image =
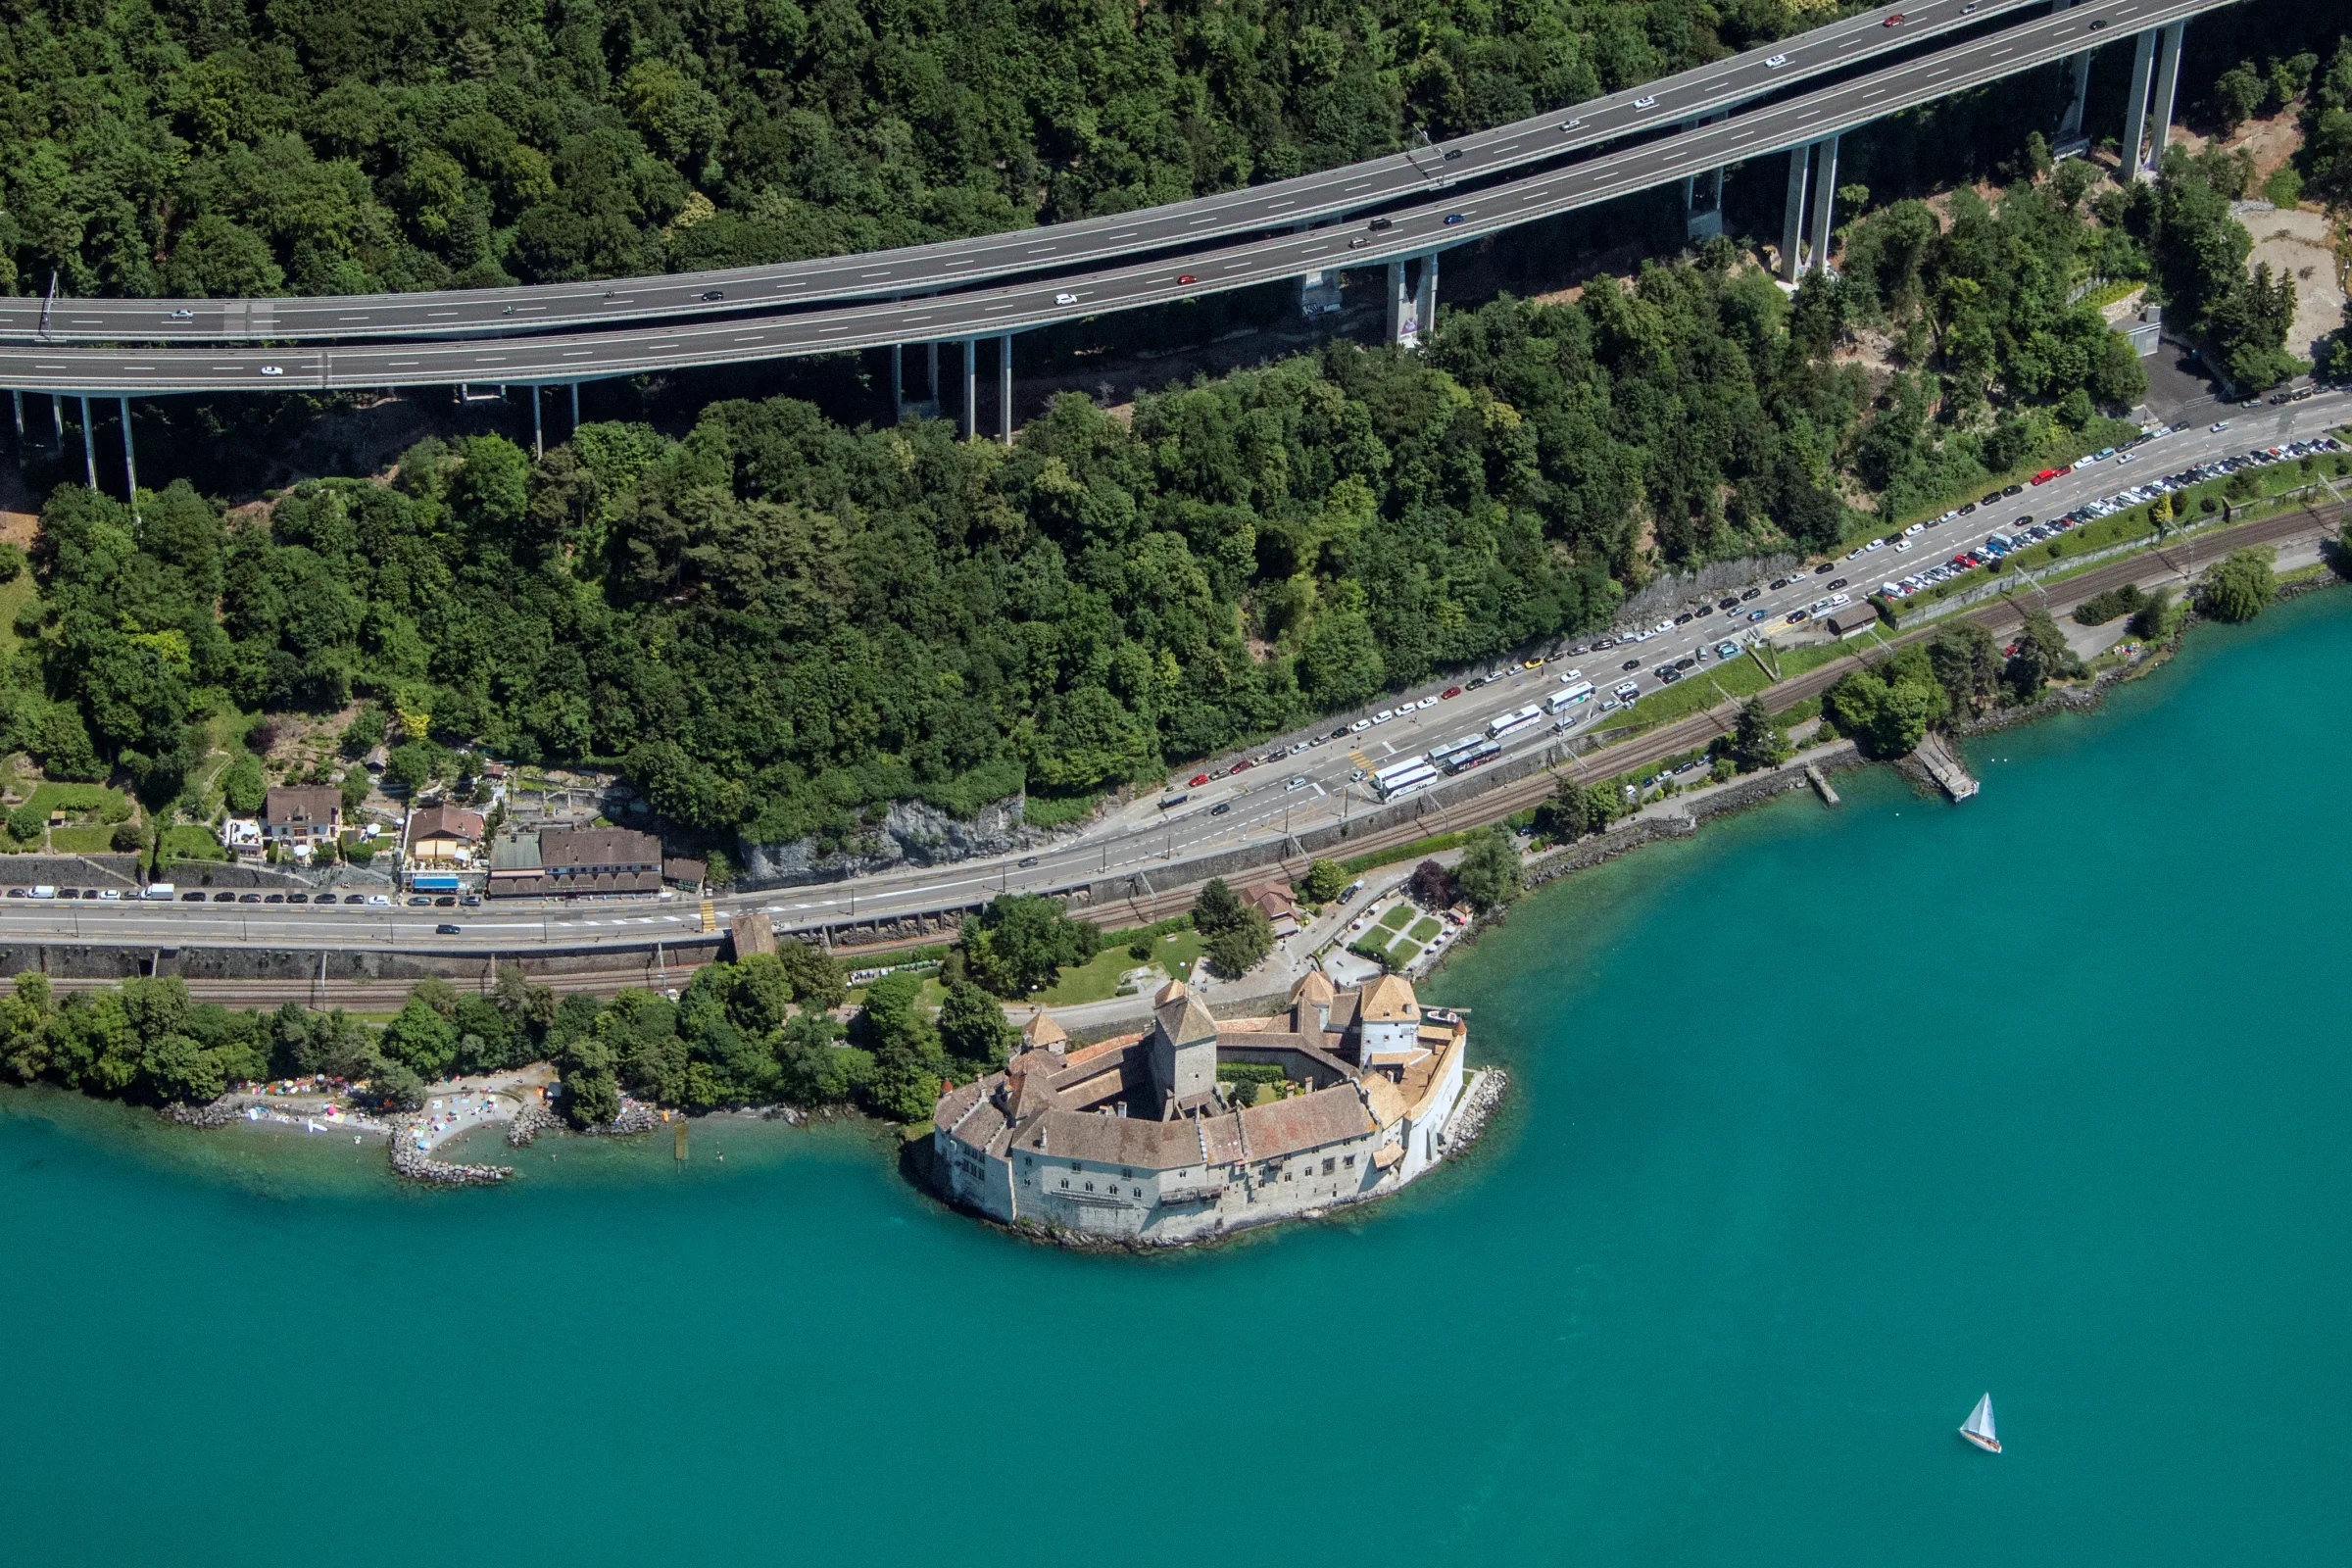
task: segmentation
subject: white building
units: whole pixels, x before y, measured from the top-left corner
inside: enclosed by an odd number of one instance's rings
[[[1339,991],[1317,971],[1295,987],[1289,1011],[1269,1019],[1218,1022],[1179,981],[1160,990],[1152,1029],[1077,1051],[1042,1012],[1024,1031],[1023,1049],[1001,1073],[945,1091],[935,1110],[935,1170],[946,1196],[1004,1223],[1122,1240],[1179,1243],[1395,1191],[1444,1156],[1446,1127],[1462,1096],[1467,1029],[1457,1016],[1418,1006],[1408,983],[1389,975],[1360,990]],[[1286,1092],[1268,1103],[1244,1103],[1217,1075],[1221,1064],[1279,1068]]]

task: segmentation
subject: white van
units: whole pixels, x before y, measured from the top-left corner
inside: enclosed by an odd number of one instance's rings
[[[177,890],[172,883],[151,883],[142,890],[140,896],[144,900],[158,902],[169,902],[176,898]]]

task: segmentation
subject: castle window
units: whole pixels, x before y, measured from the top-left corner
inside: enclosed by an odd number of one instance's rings
[[[1351,1168],[1355,1165],[1355,1156],[1352,1152],[1344,1156],[1344,1162],[1347,1167]]]
[[[1325,1157],[1322,1162],[1322,1173],[1327,1175],[1335,1173],[1336,1165],[1335,1159],[1331,1157]]]
[[[1061,1188],[1065,1190],[1069,1188],[1070,1184],[1069,1180],[1065,1178],[1060,1181]]]
[[[1090,1181],[1085,1184],[1085,1191],[1090,1192],[1095,1191],[1095,1184]]]

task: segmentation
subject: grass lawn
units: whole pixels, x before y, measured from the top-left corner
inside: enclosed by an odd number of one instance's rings
[[[1414,925],[1409,933],[1410,940],[1415,943],[1424,946],[1443,929],[1441,921],[1434,917],[1426,917]]]
[[[228,860],[231,857],[208,828],[199,825],[179,824],[166,828],[163,837],[164,858],[197,860]]]
[[[1107,947],[1087,964],[1063,968],[1054,984],[1027,1000],[1045,1004],[1055,1005],[1106,1000],[1116,994],[1119,974],[1144,962],[1135,958],[1124,944]],[[1176,978],[1188,979],[1206,943],[1199,933],[1188,929],[1170,934],[1152,944],[1154,960]]]
[[[1412,918],[1414,910],[1410,905],[1399,903],[1386,911],[1378,923],[1380,928],[1392,931],[1401,930]]]
[[[1421,946],[1408,940],[1400,940],[1390,946],[1389,953],[1391,961],[1394,966],[1400,969],[1418,956],[1421,951]]]
[[[130,812],[129,802],[122,793],[102,784],[46,782],[38,786],[27,803],[43,814],[55,810],[105,812],[111,805],[116,810],[115,820],[126,819]]]
[[[50,845],[56,852],[71,854],[96,854],[110,852],[112,828],[104,826],[79,826],[53,828],[49,834]]]

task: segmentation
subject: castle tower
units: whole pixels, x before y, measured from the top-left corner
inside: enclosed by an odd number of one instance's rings
[[[1394,1062],[1405,1060],[1419,1054],[1420,1011],[1411,984],[1399,976],[1388,973],[1363,990],[1359,1012],[1359,1061],[1368,1068],[1377,1061]]]
[[[1216,1059],[1216,1021],[1199,1002],[1187,993],[1169,997],[1156,1007],[1154,1026],[1149,1043],[1152,1095],[1157,1103],[1152,1107],[1164,1117],[1174,1104],[1210,1094],[1214,1090]]]

